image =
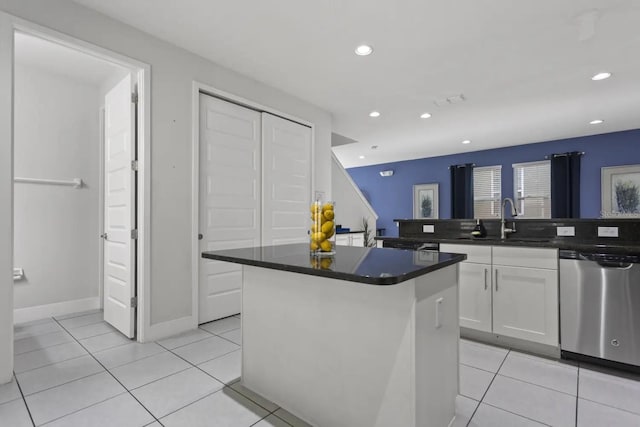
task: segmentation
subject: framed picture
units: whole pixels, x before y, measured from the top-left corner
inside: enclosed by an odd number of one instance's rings
[[[640,217],[640,165],[626,165],[628,166],[605,167],[601,168],[601,194],[602,198],[601,211],[601,217],[605,218],[610,217]]]
[[[436,183],[432,184],[421,184],[413,186],[413,219],[421,219],[425,218],[430,219],[438,219],[439,216],[438,195],[439,184]]]

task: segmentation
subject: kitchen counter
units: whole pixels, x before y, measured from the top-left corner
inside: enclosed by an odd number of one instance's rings
[[[450,238],[413,238],[397,237],[393,238],[383,237],[375,237],[376,240],[395,242],[422,243],[438,243],[461,244],[485,245],[502,246],[519,246],[549,248],[557,248],[561,250],[571,250],[589,252],[599,252],[615,254],[640,254],[640,245],[617,243],[603,243],[602,239],[597,241],[587,241],[571,240],[564,238],[551,239],[530,237],[520,238],[513,236],[506,239],[492,238],[468,238],[464,237]]]
[[[311,257],[307,243],[204,252],[202,257],[242,264],[242,385],[287,410],[312,425],[338,427],[439,427],[450,425],[455,415],[455,400],[458,393],[458,264],[466,255],[357,247],[337,247],[335,255],[328,257]]]
[[[397,251],[384,248],[372,248],[345,246],[336,246],[336,254],[327,258],[311,256],[307,244],[292,244],[276,246],[258,247],[224,250],[202,253],[202,257],[217,260],[272,269],[376,285],[394,285],[457,263],[465,260],[467,255],[443,253],[436,253],[430,258],[417,258],[412,251]]]

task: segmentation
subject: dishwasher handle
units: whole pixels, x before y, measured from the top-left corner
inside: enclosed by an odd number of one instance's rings
[[[613,261],[609,261],[599,260],[600,261],[595,261],[598,265],[604,268],[612,268],[626,270],[630,269],[633,265],[633,263],[617,262]]]

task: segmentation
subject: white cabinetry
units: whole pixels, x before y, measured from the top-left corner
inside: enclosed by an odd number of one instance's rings
[[[336,235],[336,245],[343,246],[353,246],[364,247],[364,232],[359,232],[357,233],[345,233]]]
[[[555,346],[558,346],[558,249],[497,246],[442,244],[439,249],[443,252],[465,253],[469,258],[460,265],[460,325],[468,328]]]

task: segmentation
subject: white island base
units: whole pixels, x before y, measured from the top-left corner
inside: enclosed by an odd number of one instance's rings
[[[455,400],[458,393],[458,309],[457,264],[393,285],[374,285],[245,265],[243,269],[242,328],[243,337],[242,368],[242,384],[314,426],[333,427],[446,427],[453,421],[455,414]]]

